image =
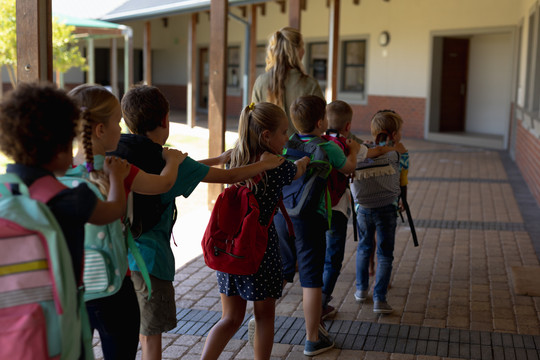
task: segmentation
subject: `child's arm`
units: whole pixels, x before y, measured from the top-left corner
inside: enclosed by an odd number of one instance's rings
[[[217,157],[205,159],[203,160],[199,160],[200,163],[210,166],[220,165],[225,164],[230,161],[231,154],[233,149],[229,149]]]
[[[150,174],[142,170],[139,171],[135,177],[132,184],[131,189],[134,192],[147,195],[151,195],[164,193],[170,190],[176,181],[178,172],[178,167],[183,161],[187,157],[187,153],[183,153],[179,150],[167,148],[163,148],[162,156],[167,163],[159,175],[154,174]]]
[[[310,161],[310,158],[306,156],[294,162],[297,167],[297,171],[295,177],[292,179],[295,180],[301,177],[305,172]]]
[[[339,169],[338,170],[342,173],[347,175],[353,172],[356,168],[356,164],[357,162],[356,157],[361,145],[358,142],[348,139],[347,144],[349,148],[349,154],[347,155],[347,159],[345,164],[344,165],[344,166]]]
[[[207,174],[202,181],[209,183],[224,183],[233,184],[253,177],[264,171],[272,169],[280,165],[285,159],[281,156],[265,152],[261,157],[260,161],[252,164],[230,169],[225,169],[210,167]]]
[[[129,174],[130,168],[130,164],[125,160],[114,157],[106,157],[103,169],[105,173],[109,175],[109,191],[107,201],[98,200],[93,212],[88,221],[89,223],[97,225],[104,225],[120,218],[125,214],[126,208],[126,197],[124,189],[124,179]]]
[[[366,158],[372,158],[377,157],[391,151],[396,151],[402,154],[406,152],[407,152],[407,150],[402,143],[397,143],[393,146],[378,146],[374,148],[368,148],[367,154]]]

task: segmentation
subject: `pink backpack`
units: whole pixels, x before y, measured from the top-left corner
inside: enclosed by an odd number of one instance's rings
[[[70,254],[61,229],[46,203],[62,190],[67,189],[52,176],[45,176],[35,181],[29,188],[14,174],[0,174],[0,325],[0,359],[78,359],[83,352],[82,358],[93,359],[90,330],[85,307],[74,276]]]

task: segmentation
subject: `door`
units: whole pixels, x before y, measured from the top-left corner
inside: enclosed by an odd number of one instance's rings
[[[199,51],[199,68],[198,101],[198,107],[202,109],[208,109],[209,73],[209,69],[208,48],[201,48]]]
[[[440,116],[440,132],[465,132],[466,97],[467,89],[467,76],[469,45],[469,39],[451,38],[443,38],[443,53],[442,66],[441,89]]]

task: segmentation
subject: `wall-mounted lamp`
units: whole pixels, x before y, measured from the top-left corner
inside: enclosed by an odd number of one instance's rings
[[[163,27],[166,28],[168,27],[168,19],[169,18],[165,17],[161,19],[163,24]]]
[[[384,47],[388,45],[390,41],[390,35],[388,31],[382,31],[380,34],[378,39],[379,45]]]

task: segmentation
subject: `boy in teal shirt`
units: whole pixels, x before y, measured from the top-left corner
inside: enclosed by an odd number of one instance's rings
[[[224,153],[220,157],[204,160],[199,162],[187,157],[178,169],[177,181],[171,190],[164,194],[156,196],[143,196],[134,202],[134,213],[144,211],[150,216],[158,214],[149,226],[143,219],[142,232],[136,242],[150,274],[152,289],[152,298],[147,300],[148,290],[134,260],[130,255],[130,267],[141,313],[140,337],[144,359],[161,359],[161,334],[176,327],[176,309],[173,284],[175,271],[174,258],[170,245],[170,240],[177,212],[175,204],[176,197],[181,196],[188,197],[200,182],[225,183],[235,183],[257,175],[282,163],[283,159],[267,153],[261,157],[260,162],[242,167],[226,170],[210,166],[227,162],[228,154]],[[122,134],[118,147],[114,153],[147,172],[159,174],[164,165],[161,154],[162,148],[169,135],[169,103],[157,87],[142,85],[131,89],[124,96],[121,103],[123,117],[132,134]]]

